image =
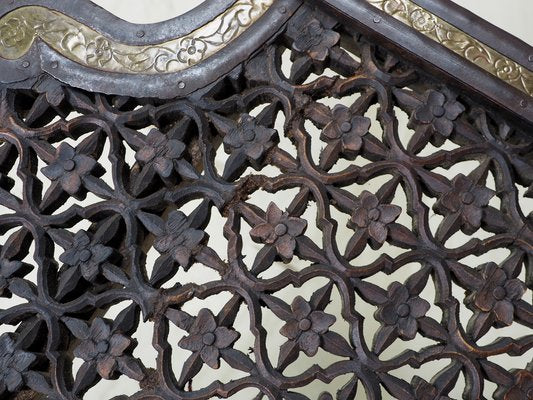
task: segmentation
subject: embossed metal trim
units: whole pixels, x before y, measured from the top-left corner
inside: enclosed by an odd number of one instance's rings
[[[28,52],[37,37],[63,56],[82,65],[108,72],[153,74],[179,72],[206,59],[217,52],[241,34],[264,14],[275,0],[241,0],[210,22],[187,35],[161,43],[139,46],[116,42],[79,22],[59,12],[40,6],[27,6],[16,9],[0,18],[0,56],[7,59],[19,59]]]
[[[367,0],[369,3],[400,21],[410,26],[419,32],[434,40],[448,49],[463,57],[488,72],[530,96],[533,96],[533,73],[523,66],[506,57],[500,53],[457,28],[449,23],[409,0]]]

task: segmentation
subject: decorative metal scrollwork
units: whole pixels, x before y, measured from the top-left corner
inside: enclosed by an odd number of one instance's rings
[[[526,399],[533,391],[533,364],[522,361],[532,352],[533,233],[528,200],[533,194],[532,135],[444,84],[322,12],[304,5],[263,49],[219,81],[186,97],[168,100],[108,95],[76,89],[43,74],[29,90],[3,86],[0,111],[0,292],[3,306],[0,312],[0,391],[2,398],[78,399],[87,396],[105,380],[132,380],[132,392],[115,398],[152,399],[268,398],[273,399],[446,399],[462,395],[466,398]],[[516,357],[515,368],[507,370],[498,363],[499,356]],[[138,332],[149,327],[151,337],[142,339]],[[153,358],[138,355],[152,346]]]

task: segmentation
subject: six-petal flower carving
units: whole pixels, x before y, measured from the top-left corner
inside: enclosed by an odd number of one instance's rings
[[[295,238],[303,234],[307,227],[307,222],[300,218],[289,216],[288,212],[284,212],[278,208],[275,204],[271,202],[267,209],[264,222],[254,227],[250,232],[252,239],[257,242],[275,246],[278,253],[284,262],[288,262],[292,259],[296,245]]]
[[[218,326],[214,316],[209,309],[205,309],[200,310],[191,327],[188,335],[179,341],[179,346],[187,350],[194,352],[198,352],[204,363],[215,369],[219,368],[220,351],[229,347],[240,337],[239,333],[224,326]]]

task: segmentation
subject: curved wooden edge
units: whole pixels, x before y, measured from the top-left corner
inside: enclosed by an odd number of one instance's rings
[[[0,1],[0,17],[15,9],[27,6],[42,6],[74,18],[81,23],[100,32],[114,40],[134,45],[144,45],[162,42],[190,33],[197,28],[206,24],[216,16],[221,14],[238,0],[208,0],[188,12],[165,21],[148,24],[138,24],[126,21],[89,0],[18,0],[14,1]]]
[[[460,91],[464,91],[477,100],[490,107],[496,107],[510,118],[515,119],[519,125],[529,127],[533,126],[533,98],[508,84],[462,57],[400,21],[375,7],[365,0],[319,0],[320,5],[342,22],[377,40],[385,46],[398,52],[407,59],[416,64],[421,64],[427,73],[437,76],[445,82],[454,86]]]
[[[449,0],[411,0],[415,3],[450,23],[464,32],[509,58],[533,72],[533,47],[525,42],[483,19],[466,9]]]
[[[222,77],[248,58],[268,41],[301,5],[301,0],[276,0],[272,6],[256,21],[229,43],[205,60],[178,72],[155,74],[128,74],[119,72],[105,71],[85,66],[62,56],[42,41],[37,42],[22,59],[10,60],[4,59],[0,60],[0,80],[11,87],[15,82],[27,80],[26,84],[31,87],[32,81],[44,71],[68,85],[90,91],[139,97],[148,97],[171,98],[185,95],[208,85]],[[98,8],[102,14],[97,18],[117,18],[103,9]],[[75,0],[80,4],[88,4],[88,0]],[[135,36],[135,30],[129,29],[129,36]],[[130,28],[137,25],[125,22]],[[52,0],[39,0],[40,3]],[[18,88],[24,85],[18,84]]]

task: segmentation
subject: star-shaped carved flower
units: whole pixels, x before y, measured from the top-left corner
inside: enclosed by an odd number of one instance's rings
[[[340,38],[340,34],[330,29],[326,29],[319,20],[313,19],[304,26],[302,31],[300,29],[292,44],[292,49],[298,53],[305,54],[315,61],[324,61],[329,54],[330,48],[337,44]]]
[[[494,262],[490,262],[481,266],[481,272],[484,284],[479,290],[471,292],[467,297],[465,301],[469,307],[479,312],[491,314],[497,326],[508,326],[512,324],[514,313],[514,302],[521,299],[526,290],[525,284],[517,278],[508,277],[505,269],[499,267]]]
[[[265,153],[275,145],[277,138],[277,130],[260,125],[255,118],[247,114],[243,114],[240,119],[239,124],[235,125],[231,131],[224,137],[223,142],[226,153],[240,152],[246,157],[251,164],[259,168],[259,164]]]
[[[332,115],[332,119],[324,128],[322,134],[322,139],[329,142],[333,142],[340,141],[342,150],[344,153],[351,154],[356,154],[360,149],[363,143],[362,137],[367,134],[371,124],[370,119],[359,115],[353,115],[352,111],[347,107],[342,105],[337,105],[333,108]]]
[[[56,148],[55,158],[53,162],[47,166],[41,169],[43,174],[52,181],[58,181],[63,189],[68,193],[72,195],[78,192],[82,183],[82,178],[90,174],[97,164],[94,159],[86,155],[77,153],[75,149],[68,144],[63,142]]]
[[[288,262],[292,259],[296,245],[295,238],[303,234],[307,226],[307,222],[300,218],[294,217],[290,217],[287,212],[282,212],[275,204],[271,202],[266,210],[265,222],[254,227],[250,232],[252,239],[257,242],[275,246],[278,253],[284,262]]]
[[[379,199],[373,194],[367,191],[363,191],[359,198],[359,205],[353,212],[352,216],[348,223],[348,227],[355,229],[366,229],[370,237],[378,243],[383,244],[387,238],[388,230],[387,225],[395,221],[401,213],[401,209],[399,206],[387,204],[379,204]]]
[[[93,41],[89,42],[86,47],[86,60],[87,64],[94,66],[98,66],[102,67],[113,59],[113,51],[111,45],[109,41],[103,37],[98,37]]]
[[[93,240],[89,233],[83,230],[79,230],[75,235],[73,239],[72,247],[66,250],[59,258],[63,263],[79,270],[84,279],[93,283],[94,280],[101,271],[101,267],[109,258],[113,252],[113,249]]]
[[[471,234],[477,230],[481,225],[482,213],[482,209],[487,206],[491,198],[495,195],[494,191],[483,186],[476,185],[471,179],[461,174],[459,174],[452,179],[452,186],[449,191],[443,194],[437,201],[434,206],[435,211],[442,214],[459,213],[461,218],[463,227],[466,232]]]
[[[19,390],[25,382],[23,374],[29,369],[36,359],[35,355],[17,348],[15,342],[8,333],[5,333],[0,336],[0,395],[5,393],[6,390],[13,393]]]
[[[417,296],[412,296],[406,286],[398,282],[394,282],[389,285],[387,292],[388,300],[380,305],[375,315],[376,319],[386,325],[395,327],[400,337],[407,340],[413,339],[416,335],[418,327],[417,320],[425,315],[431,305],[425,300]]]
[[[461,113],[465,111],[465,108],[462,104],[455,100],[455,98],[435,90],[428,90],[424,95],[424,102],[415,110],[414,115],[415,119],[422,123],[431,125],[434,131],[444,137],[449,137],[454,128],[454,122]]]
[[[297,296],[293,301],[291,305],[291,309],[295,318],[290,320],[279,330],[281,334],[291,340],[297,342],[300,349],[308,356],[314,356],[317,352],[320,345],[322,336],[336,320],[334,316],[326,313],[320,310],[313,310],[310,304],[301,296]]]
[[[196,251],[199,245],[203,240],[205,236],[205,232],[197,229],[191,228],[188,220],[186,216],[183,212],[175,210],[170,213],[167,220],[162,228],[161,235],[158,235],[154,242],[154,248],[161,253],[168,253],[172,255],[173,259],[186,269],[189,266],[192,254]]]
[[[135,158],[140,162],[145,165],[151,164],[156,172],[163,178],[168,178],[174,170],[178,168],[178,161],[181,159],[186,147],[184,143],[178,140],[169,138],[158,130],[154,128],[150,131],[146,137],[146,145],[137,151]]]
[[[179,342],[179,346],[190,351],[199,353],[202,361],[212,368],[217,369],[219,368],[220,351],[229,347],[240,337],[239,333],[224,326],[218,326],[214,316],[209,309],[204,308],[200,310],[189,331],[189,335],[183,338]]]
[[[121,372],[134,379],[140,380],[144,376],[140,362],[125,352],[135,347],[136,341],[111,327],[108,321],[102,318],[96,317],[89,326],[83,321],[71,318],[67,320],[67,326],[73,330],[73,334],[82,341],[73,351],[74,356],[82,359],[96,368],[96,372],[104,379],[112,379],[117,371]]]
[[[200,39],[195,38],[191,37],[187,37],[182,39],[180,43],[180,49],[178,50],[177,57],[180,62],[185,63],[189,65],[193,65],[202,59],[206,51],[207,47],[206,42]]]

